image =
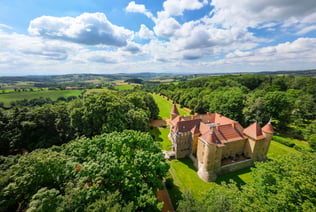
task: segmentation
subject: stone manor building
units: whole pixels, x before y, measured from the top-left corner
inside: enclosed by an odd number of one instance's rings
[[[172,150],[177,159],[188,157],[192,160],[200,178],[208,182],[216,180],[217,176],[223,174],[239,170],[253,165],[254,161],[265,161],[267,158],[267,154],[274,130],[270,122],[261,128],[257,122],[254,123],[244,129],[238,122],[216,113],[208,113],[199,115],[187,116],[180,116],[176,105],[174,105],[171,112],[170,131],[169,138],[172,142]]]

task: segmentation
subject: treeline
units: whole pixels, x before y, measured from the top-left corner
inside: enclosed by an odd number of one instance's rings
[[[0,109],[0,154],[4,155],[13,154],[25,151],[31,151],[38,148],[46,148],[55,145],[60,145],[69,141],[78,136],[84,136],[91,137],[105,132],[122,131],[126,129],[145,131],[149,131],[149,120],[158,117],[159,110],[152,96],[144,92],[139,91],[137,92],[123,93],[110,91],[96,95],[86,95],[81,99],[75,99],[69,102],[60,101],[55,104],[47,104],[35,107],[17,106],[8,110],[4,110]]]
[[[283,76],[245,75],[225,75],[223,76],[201,78],[175,84],[159,84],[157,91],[183,106],[191,108],[193,112],[204,113],[208,111],[220,113],[238,121],[245,125],[258,121],[261,125],[272,119],[275,127],[279,130],[284,130],[291,124],[305,127],[313,121],[316,117],[316,78],[305,77]],[[316,132],[312,132],[300,131],[299,128],[295,134],[301,138],[307,136]]]
[[[162,181],[169,168],[159,148],[150,135],[135,131],[124,131],[101,135],[91,138],[80,138],[61,146],[55,146],[48,149],[39,149],[27,154],[8,157],[0,156],[0,211],[161,211],[162,203],[158,202],[156,195],[157,189],[162,187]]]

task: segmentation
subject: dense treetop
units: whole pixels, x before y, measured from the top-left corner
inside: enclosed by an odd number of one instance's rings
[[[0,153],[5,155],[20,152],[23,150],[29,151],[38,148],[45,148],[54,145],[59,145],[69,141],[77,136],[83,135],[89,137],[106,132],[121,131],[125,129],[129,129],[143,131],[149,131],[149,119],[157,118],[159,110],[152,96],[144,92],[126,92],[122,93],[112,91],[108,91],[103,93],[91,95],[86,95],[81,99],[75,99],[68,102],[59,102],[55,104],[45,104],[41,106],[31,107],[27,107],[17,106],[9,110],[0,110],[0,144],[1,146]]]
[[[134,131],[123,131],[100,135],[91,139],[82,137],[60,147],[54,147],[47,149],[39,149],[25,155],[6,158],[1,156],[0,211],[8,211],[29,209],[31,211],[105,211],[109,210],[113,211],[120,210],[133,211],[137,210],[144,211],[158,211],[161,206],[156,197],[156,190],[161,187],[162,179],[166,174],[169,168],[159,148],[150,135]]]

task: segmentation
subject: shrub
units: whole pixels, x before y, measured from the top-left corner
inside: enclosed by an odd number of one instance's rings
[[[166,188],[169,190],[172,189],[173,185],[173,179],[171,178],[167,178],[165,181]]]

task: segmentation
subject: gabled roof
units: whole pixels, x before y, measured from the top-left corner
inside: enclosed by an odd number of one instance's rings
[[[213,143],[219,145],[223,145],[228,142],[232,142],[242,140],[246,138],[242,133],[243,129],[241,125],[237,122],[235,122],[227,124],[214,126],[209,126],[209,125],[202,122],[200,125],[201,137],[201,139],[211,144]]]
[[[174,131],[182,132],[186,132],[191,131],[194,127],[199,128],[200,126],[200,124],[201,120],[199,119],[196,119],[192,120],[183,120],[183,121],[181,120],[177,122],[175,126]]]
[[[262,130],[257,122],[254,122],[254,123],[247,127],[247,128],[242,132],[246,135],[256,140],[260,140],[265,138],[263,134],[262,135]]]
[[[262,128],[262,130],[263,132],[273,134],[274,132],[273,127],[270,121]]]
[[[179,115],[179,112],[176,106],[176,104],[173,104],[173,107],[170,113],[170,114],[175,115]]]

